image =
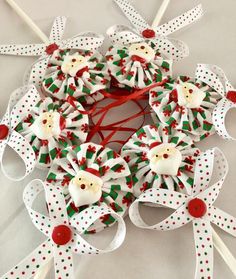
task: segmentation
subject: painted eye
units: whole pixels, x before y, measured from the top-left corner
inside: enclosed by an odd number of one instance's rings
[[[160,157],[158,156],[160,155],[155,155],[156,158]]]
[[[167,150],[168,151],[170,151],[169,147]]]
[[[135,49],[138,50],[138,48]]]
[[[93,183],[90,183],[90,186],[93,186]]]
[[[51,128],[53,126],[49,125],[48,127]]]
[[[147,50],[145,53],[148,54]]]
[[[81,178],[78,179],[81,180]]]

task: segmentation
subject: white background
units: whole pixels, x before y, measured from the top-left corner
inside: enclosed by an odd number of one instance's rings
[[[195,255],[192,229],[191,225],[171,232],[166,233],[147,231],[135,228],[127,217],[127,237],[122,247],[113,253],[101,256],[93,256],[75,257],[76,278],[97,279],[120,278],[139,279],[143,278],[176,279],[188,279],[194,277],[195,263]],[[213,63],[223,68],[232,84],[236,86],[236,19],[235,15],[236,5],[235,0],[202,0],[205,12],[203,19],[189,28],[177,33],[174,37],[184,40],[190,47],[190,57],[176,64],[173,73],[193,75],[196,63]],[[23,188],[30,179],[45,176],[42,172],[36,171],[32,176],[19,183],[11,182],[0,174],[0,274],[2,274],[22,259],[43,241],[43,235],[35,229],[22,203],[22,194]],[[93,30],[104,34],[107,28],[114,24],[129,24],[115,4],[110,0],[17,0],[22,8],[31,16],[44,32],[48,34],[54,17],[58,15],[64,15],[68,17],[65,38],[86,30]],[[221,147],[230,163],[230,171],[216,205],[230,213],[236,215],[236,174],[235,170],[236,162],[236,143],[223,141],[216,135],[197,145],[203,150],[215,146]],[[22,78],[25,70],[35,59],[31,58],[0,56],[0,111],[3,116],[11,91],[22,85]],[[37,38],[9,7],[4,0],[0,0],[0,43],[27,43],[40,42]],[[200,2],[193,0],[172,0],[170,5],[163,19],[163,23],[193,7]],[[132,2],[144,17],[151,23],[162,0],[133,0]],[[234,277],[216,251],[215,254],[215,278],[230,279]],[[114,233],[114,228],[102,232],[90,238],[95,243],[100,244],[106,241]],[[163,215],[163,210],[146,207],[143,212],[152,222]],[[236,240],[224,232],[217,230],[231,250],[236,255]],[[231,113],[227,120],[227,126],[232,130],[234,129],[236,114]],[[14,168],[16,164],[11,155],[11,163]],[[104,49],[108,46],[107,40]],[[52,274],[47,278],[53,278]]]

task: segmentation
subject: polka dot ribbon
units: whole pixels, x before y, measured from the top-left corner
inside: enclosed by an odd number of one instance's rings
[[[93,32],[86,32],[80,33],[76,35],[69,39],[61,40],[64,33],[66,22],[66,17],[60,16],[55,18],[51,31],[48,44],[43,43],[37,44],[10,45],[0,45],[0,54],[7,55],[30,56],[41,56],[28,70],[25,75],[24,80],[25,84],[29,83],[39,84],[38,80],[41,80],[44,75],[49,58],[52,53],[58,48],[63,49],[74,49],[95,50],[99,48],[103,44],[104,38],[103,36]]]
[[[33,86],[25,86],[20,88],[13,92],[10,98],[8,106],[5,114],[0,122],[0,163],[2,171],[6,177],[12,180],[18,181],[23,179],[32,172],[35,166],[36,160],[34,151],[31,146],[29,142],[20,134],[14,130],[17,125],[21,120],[21,118],[27,116],[30,111],[32,107],[36,105],[40,99],[40,97],[35,87]],[[17,154],[23,161],[25,166],[25,174],[17,176],[17,172],[13,170],[14,171],[10,171],[5,165],[4,160],[4,155],[7,150],[6,148],[7,146],[14,150]]]
[[[151,27],[142,17],[128,1],[124,0],[114,0],[117,5],[118,5],[135,28],[131,28],[123,25],[115,25],[111,27],[107,30],[107,35],[111,38],[112,43],[117,44],[125,45],[139,42],[149,40],[156,45],[160,52],[162,54],[168,58],[176,61],[181,59],[189,55],[189,50],[187,45],[183,42],[179,40],[168,38],[167,36],[185,27],[201,18],[203,14],[202,6],[199,5],[192,9],[164,24],[160,26],[156,27]]]
[[[203,153],[197,160],[192,191],[191,195],[187,195],[166,189],[150,189],[146,191],[131,205],[129,214],[132,222],[138,227],[148,229],[164,231],[173,230],[183,226],[192,221],[195,243],[197,264],[196,266],[195,279],[199,279],[204,278],[209,279],[213,278],[213,244],[215,245],[213,236],[215,232],[211,225],[213,223],[230,234],[236,237],[236,219],[213,205],[218,196],[228,171],[228,165],[226,159],[223,154],[218,148],[214,148]],[[151,226],[146,224],[140,215],[139,208],[139,203],[149,203],[173,209],[174,213],[159,223]],[[209,186],[210,181],[214,171],[214,179],[215,183]]]
[[[112,210],[105,206],[93,206],[72,217],[69,221],[66,209],[65,199],[60,189],[48,183],[44,183],[40,180],[32,180],[26,187],[23,194],[23,199],[29,214],[34,224],[48,239],[39,246],[19,264],[1,277],[1,279],[18,278],[24,279],[33,277],[40,268],[44,266],[53,258],[54,260],[55,278],[74,278],[73,265],[73,253],[84,255],[98,254],[111,252],[118,248],[124,241],[126,230],[124,220]],[[82,236],[91,225],[99,219],[107,215],[110,214],[118,221],[118,226],[116,235],[106,249],[101,250],[89,244]],[[32,208],[34,202],[37,197],[44,189],[49,216],[43,215]]]
[[[228,133],[226,129],[225,122],[226,116],[229,110],[236,107],[236,89],[231,85],[222,69],[214,65],[204,64],[198,64],[195,75],[197,79],[203,82],[208,85],[221,95],[222,99],[218,102],[213,112],[212,119],[214,125],[217,133],[223,138],[229,140],[236,140]]]

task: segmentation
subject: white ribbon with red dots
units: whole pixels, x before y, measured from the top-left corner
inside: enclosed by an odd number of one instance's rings
[[[213,278],[213,246],[215,239],[213,240],[214,231],[211,225],[213,223],[230,234],[236,237],[236,219],[213,205],[219,194],[228,171],[228,165],[225,156],[217,147],[213,149],[208,150],[199,157],[196,163],[194,182],[192,193],[188,195],[165,189],[151,189],[147,190],[131,205],[129,213],[131,220],[137,227],[156,230],[164,231],[176,229],[185,225],[192,221],[195,243],[197,264],[196,268],[195,279],[208,278]],[[151,226],[145,223],[139,213],[139,203],[149,203],[174,209],[174,213],[159,223]],[[213,172],[213,166],[217,172],[214,172],[216,182],[210,186],[209,185]]]
[[[23,194],[23,199],[29,214],[34,224],[48,239],[39,246],[20,263],[0,278],[2,279],[19,278],[23,279],[30,278],[35,275],[40,268],[44,266],[53,258],[54,260],[55,278],[74,278],[73,265],[73,253],[84,255],[98,254],[111,252],[118,248],[123,242],[125,237],[126,231],[124,220],[116,213],[105,205],[103,206],[91,206],[69,219],[67,213],[65,199],[60,189],[49,183],[44,183],[40,180],[32,180],[26,187]],[[82,236],[90,226],[100,218],[109,214],[117,220],[118,226],[116,235],[106,249],[102,250],[90,245]],[[49,216],[43,215],[32,208],[34,202],[37,197],[44,189]]]
[[[32,172],[35,166],[36,160],[34,151],[29,142],[20,134],[14,129],[18,125],[22,118],[29,114],[33,106],[37,104],[40,99],[40,96],[35,87],[33,86],[25,86],[18,89],[14,91],[10,97],[9,103],[5,114],[0,122],[0,163],[2,171],[6,177],[12,180],[18,181],[23,179]],[[25,166],[25,171],[24,175],[16,176],[16,171],[10,173],[8,168],[5,164],[3,158],[6,151],[7,146],[13,149],[17,154],[23,161]]]
[[[203,14],[202,6],[199,5],[192,9],[164,24],[160,26],[156,27],[151,27],[142,17],[128,1],[124,0],[114,0],[135,28],[131,28],[123,25],[115,25],[111,27],[107,30],[107,34],[110,38],[113,44],[125,45],[139,42],[149,40],[155,44],[160,52],[162,54],[168,58],[176,61],[181,59],[189,55],[189,50],[187,45],[182,41],[170,38],[167,38],[167,36],[185,27],[201,18]]]
[[[26,73],[24,80],[25,84],[28,83],[39,84],[44,75],[49,58],[52,53],[58,48],[63,49],[73,49],[94,50],[98,49],[103,44],[104,38],[103,36],[93,32],[86,32],[80,33],[69,39],[62,40],[65,28],[66,22],[66,17],[60,16],[55,18],[50,34],[49,39],[49,44],[42,43],[38,44],[9,45],[0,45],[0,54],[8,55],[29,56],[41,56],[30,68]]]
[[[236,108],[236,90],[230,83],[222,69],[214,65],[202,64],[198,64],[195,75],[196,79],[201,81],[208,85],[216,91],[222,98],[217,104],[213,111],[212,118],[216,131],[222,138],[229,140],[236,140],[236,139],[229,135],[226,129],[225,123],[225,119],[228,111],[233,108]]]

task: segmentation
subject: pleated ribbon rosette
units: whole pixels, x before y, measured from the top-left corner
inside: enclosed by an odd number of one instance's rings
[[[75,147],[69,147],[63,151],[63,157],[57,160],[55,160],[47,176],[47,182],[51,183],[54,187],[58,187],[63,191],[67,205],[68,216],[73,216],[78,212],[83,212],[90,205],[97,205],[101,206],[104,204],[113,210],[118,214],[122,216],[126,213],[129,206],[133,200],[132,191],[132,185],[130,171],[128,166],[124,159],[114,151],[109,148],[104,148],[103,146],[92,143],[85,143]],[[111,215],[107,215],[96,222],[90,229],[89,233],[93,233],[107,226],[113,225],[115,220]]]
[[[133,28],[122,25],[114,25],[108,29],[107,34],[110,38],[113,44],[106,54],[107,63],[112,76],[114,85],[120,87],[135,88],[142,89],[153,83],[160,81],[165,78],[166,75],[172,75],[172,61],[181,59],[188,56],[189,52],[188,48],[184,42],[175,39],[171,39],[166,36],[194,22],[200,18],[203,13],[201,5],[200,5],[178,17],[175,18],[167,23],[157,27],[151,27],[127,0],[115,0],[115,2],[121,9],[133,26]]]
[[[200,152],[198,148],[195,147],[191,138],[183,132],[173,129],[169,126],[158,123],[157,125],[149,125],[145,126],[135,133],[123,147],[121,154],[128,164],[131,169],[134,192],[135,197],[139,197],[140,194],[148,189],[152,188],[157,189],[162,188],[186,193],[190,193],[193,185],[193,176],[196,159]]]
[[[186,76],[182,76],[171,79],[161,87],[157,87],[150,90],[149,95],[149,103],[153,110],[153,117],[154,123],[161,122],[171,126],[171,127],[182,131],[186,133],[196,141],[201,140],[216,132],[213,124],[212,115],[214,109],[221,98],[221,95],[212,87],[207,84],[196,76],[195,79]]]
[[[228,165],[226,159],[223,154],[218,148],[214,148],[203,153],[197,159],[194,175],[194,182],[191,188],[191,192],[187,194],[180,193],[172,190],[160,188],[152,188],[147,190],[138,197],[131,206],[129,213],[131,220],[137,227],[147,229],[162,231],[174,230],[192,222],[196,253],[196,266],[195,279],[209,278],[213,278],[213,230],[212,223],[236,238],[236,218],[213,205],[219,194],[228,171]],[[140,215],[139,210],[139,204],[143,203],[158,206],[162,206],[175,210],[171,215],[159,223],[154,225],[147,225]],[[214,166],[214,176],[216,176],[216,183],[211,181]]]
[[[31,253],[17,265],[0,278],[2,279],[19,278],[24,279],[33,277],[37,272],[41,268],[52,259],[54,263],[55,278],[75,278],[74,271],[73,254],[86,255],[91,255],[111,252],[118,248],[124,241],[126,231],[124,221],[121,216],[105,205],[101,206],[91,206],[80,213],[76,214],[71,218],[68,218],[65,200],[61,189],[49,183],[44,183],[40,180],[34,180],[26,186],[23,195],[24,203],[35,227],[48,238]],[[108,247],[102,250],[88,243],[84,238],[85,233],[93,223],[109,214],[117,221],[118,225],[116,234]],[[49,215],[45,215],[37,211],[34,206],[34,202],[39,194],[44,191]]]
[[[85,142],[88,132],[88,116],[84,112],[83,106],[75,100],[72,106],[69,102],[64,102],[56,100],[50,97],[45,97],[38,102],[32,107],[25,117],[21,117],[21,122],[16,126],[15,130],[25,138],[29,142],[33,149],[37,159],[37,167],[42,168],[49,168],[52,164],[53,160],[63,157],[63,151],[67,146],[78,145]]]
[[[23,179],[33,171],[36,163],[36,159],[34,151],[30,144],[24,136],[17,132],[16,127],[20,122],[22,117],[26,117],[31,110],[31,108],[37,104],[40,99],[40,96],[34,86],[25,86],[17,89],[11,94],[7,109],[5,113],[0,121],[0,159],[1,169],[4,175],[10,179],[18,181]],[[18,171],[14,170],[14,164],[12,165],[13,169],[11,169],[9,165],[5,163],[4,159],[9,150],[8,151],[8,146],[15,151],[16,158],[19,158],[23,161],[25,169],[25,173],[23,174],[19,173]],[[17,163],[17,160],[14,161]]]

